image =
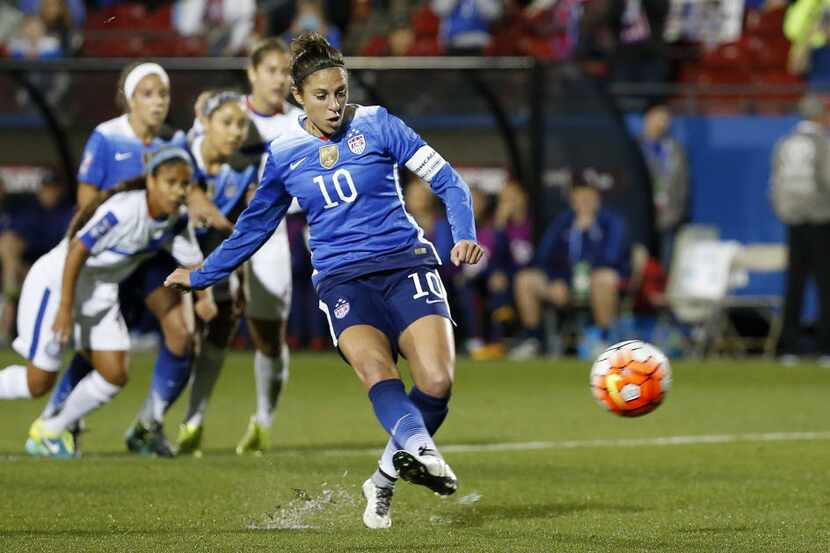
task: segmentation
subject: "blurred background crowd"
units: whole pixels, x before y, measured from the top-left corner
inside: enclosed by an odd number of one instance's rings
[[[620,122],[626,136],[609,138],[632,145],[624,164],[608,159],[587,115],[579,120],[579,132],[562,116],[544,128],[555,136],[551,149],[575,132],[584,135],[563,150],[592,150],[579,163],[553,162],[539,168],[542,190],[557,194],[557,209],[539,209],[538,202],[552,203],[527,184],[530,178],[502,159],[495,163],[464,149],[464,135],[481,127],[476,119],[426,120],[436,105],[415,94],[400,100],[443,153],[457,165],[473,189],[479,238],[488,251],[484,263],[459,269],[444,264],[443,274],[459,329],[460,347],[479,359],[573,353],[588,357],[611,341],[635,335],[651,339],[673,355],[724,345],[725,336],[757,338],[738,350],[796,355],[803,351],[826,352],[820,340],[806,345],[800,341],[801,313],[825,302],[809,298],[802,308],[805,284],[789,289],[786,254],[794,226],[826,222],[782,217],[768,201],[770,179],[778,178],[786,196],[790,175],[774,172],[773,146],[804,121],[818,126],[823,142],[827,120],[821,91],[830,81],[830,0],[346,0],[193,0],[133,2],[114,0],[4,0],[0,2],[0,55],[11,59],[244,57],[253,41],[266,36],[289,38],[309,29],[319,31],[349,56],[526,56],[560,69],[565,83],[573,74],[596,85],[613,100],[603,118]],[[74,208],[74,192],[49,153],[24,160],[0,159],[0,262],[3,296],[0,341],[13,338],[16,300],[28,266],[60,240]],[[293,348],[329,349],[328,328],[316,305],[301,213],[288,218],[295,286],[288,341]],[[66,71],[32,71],[27,75],[65,126],[88,133],[95,109],[110,113],[111,86],[85,99],[79,86],[99,87],[98,81]],[[422,182],[413,179],[404,189],[406,206],[446,260],[452,239],[441,207]],[[5,106],[0,121],[4,141],[14,140],[15,129],[45,126],[33,113],[30,91],[7,80],[0,87]],[[729,294],[748,273],[781,273],[777,280],[754,280],[742,302]],[[134,315],[135,347],[153,347],[158,337]],[[519,101],[507,117],[520,127],[528,126],[526,105]],[[798,274],[813,275],[814,254],[806,254]],[[697,286],[693,302],[673,305]],[[501,87],[502,100],[513,102],[509,85]],[[453,98],[443,96],[444,112],[452,112]],[[773,344],[783,324],[786,345]],[[244,330],[236,345],[246,345]],[[184,125],[191,111],[175,122]],[[641,170],[642,180],[627,176]]]

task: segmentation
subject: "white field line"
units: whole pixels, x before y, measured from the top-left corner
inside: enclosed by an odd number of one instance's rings
[[[822,432],[782,432],[704,435],[672,436],[648,438],[632,438],[585,440],[513,442],[482,444],[456,444],[438,445],[442,453],[468,453],[565,449],[606,448],[663,446],[684,445],[790,441],[817,441],[830,440],[830,431]],[[351,456],[378,455],[383,451],[379,449],[325,449],[311,452],[328,456]]]

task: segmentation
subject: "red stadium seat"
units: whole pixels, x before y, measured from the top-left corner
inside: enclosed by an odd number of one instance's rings
[[[783,25],[787,7],[781,7],[770,10],[752,10],[747,13],[744,34],[750,36],[773,38],[783,36]]]
[[[432,10],[424,5],[413,12],[411,19],[412,28],[418,38],[437,37],[440,29],[440,19]]]
[[[751,62],[751,60],[747,53],[741,46],[741,44],[736,42],[721,45],[714,49],[704,53],[701,59],[701,63],[704,67],[716,69],[732,69],[740,66],[747,68]]]
[[[790,42],[783,37],[779,39],[760,38],[756,36],[746,36],[741,39],[742,47],[747,53],[751,60],[753,67],[760,69],[786,69],[790,46]]]

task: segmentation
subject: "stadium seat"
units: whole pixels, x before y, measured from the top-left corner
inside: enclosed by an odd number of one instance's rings
[[[787,7],[781,7],[770,10],[750,10],[746,16],[744,30],[744,35],[771,38],[775,38],[783,35],[784,18],[786,13]]]
[[[418,38],[430,37],[434,38],[438,36],[440,28],[440,18],[430,9],[426,6],[422,6],[414,11],[411,17],[412,28]]]
[[[787,63],[790,46],[790,42],[782,37],[778,39],[761,38],[757,36],[746,36],[741,39],[740,43],[742,48],[747,54],[753,67],[757,69],[786,69]]]

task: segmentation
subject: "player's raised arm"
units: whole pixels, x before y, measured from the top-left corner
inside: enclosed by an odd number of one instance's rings
[[[450,258],[451,262],[456,265],[463,263],[475,264],[482,258],[483,251],[476,241],[476,234],[471,195],[467,185],[460,176],[440,154],[431,147],[416,133],[398,118],[387,113],[387,123],[385,127],[386,142],[392,156],[427,183],[431,189],[444,203],[452,232],[454,244]]]
[[[171,274],[165,282],[165,286],[183,289],[203,289],[227,277],[240,265],[252,256],[274,232],[286,213],[291,202],[291,198],[279,177],[280,170],[275,166],[272,156],[269,154],[261,182],[251,202],[238,219],[233,232],[205,261],[202,267],[194,271],[178,270]]]

